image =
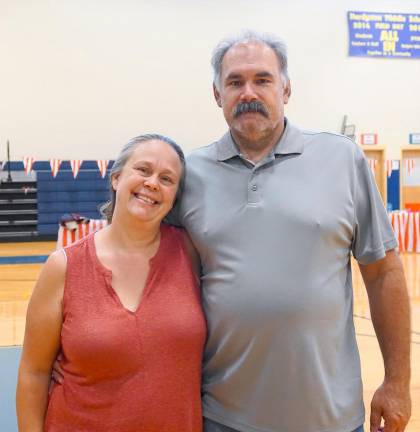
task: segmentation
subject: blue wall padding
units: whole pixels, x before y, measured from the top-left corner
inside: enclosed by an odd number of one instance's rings
[[[62,201],[60,202],[38,202],[38,213],[53,213],[58,212],[62,214],[65,213],[79,213],[83,214],[85,212],[96,212],[99,203],[97,201],[83,202],[66,202]]]
[[[84,161],[75,180],[71,168],[70,161],[62,161],[56,177],[52,177],[50,161],[34,161],[33,170],[36,174],[37,182],[37,201],[38,219],[37,230],[40,235],[56,235],[58,231],[58,226],[61,216],[66,213],[78,213],[90,219],[97,219],[101,218],[98,208],[109,199],[109,171],[113,164],[113,160],[109,163],[106,176],[102,179],[96,160]],[[11,171],[23,171],[23,161],[11,161],[10,166]],[[6,163],[2,170],[8,171],[8,163]]]
[[[37,181],[60,180],[74,181],[76,182],[82,180],[87,181],[85,180],[94,181],[102,181],[104,180],[101,176],[99,171],[97,170],[79,171],[78,175],[75,180],[71,171],[63,171],[60,169],[57,174],[55,178],[52,175],[51,171],[37,171]],[[107,179],[109,171],[107,171]]]
[[[393,169],[391,176],[387,178],[387,194],[388,210],[400,210],[400,169]]]
[[[106,202],[109,198],[109,194],[108,190],[105,191],[101,190],[96,191],[48,191],[38,192],[38,201],[43,203],[54,202],[58,202],[60,199],[66,202],[80,202],[101,201]]]
[[[42,192],[49,191],[101,191],[108,190],[108,185],[107,181],[99,180],[88,181],[81,179],[71,180],[69,181],[60,179],[57,175],[57,178],[46,179],[42,179],[37,182],[38,191]]]
[[[101,218],[98,208],[109,199],[109,169],[112,165],[112,161],[108,166],[107,175],[102,179],[96,161],[84,161],[75,180],[73,177],[69,161],[63,161],[55,178],[52,175],[49,161],[38,161],[34,163],[34,171],[36,171],[37,177],[38,221],[37,229],[39,234],[44,235],[56,235],[58,231],[58,226],[61,216],[66,213],[78,213],[90,219],[97,219]],[[12,162],[11,169],[15,168],[21,170],[23,169],[23,164],[19,162]]]
[[[38,229],[41,223],[42,224],[52,224],[57,225],[60,219],[63,214],[69,212],[53,212],[47,213],[43,212],[38,215]],[[98,219],[98,213],[95,209],[95,211],[89,212],[84,212],[83,215],[84,216],[91,219]],[[58,225],[55,230],[57,231],[58,229]]]

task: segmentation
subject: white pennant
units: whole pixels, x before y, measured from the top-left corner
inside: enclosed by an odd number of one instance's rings
[[[377,160],[372,158],[368,158],[367,160],[369,167],[370,167],[373,174],[374,176],[375,174],[375,172],[377,164]]]
[[[406,159],[405,162],[406,173],[409,177],[410,176],[414,168],[415,162],[414,164],[414,159]]]
[[[393,161],[391,160],[386,160],[385,165],[386,170],[388,179],[390,177],[391,177],[393,169]]]
[[[52,174],[54,178],[55,178],[58,172],[61,162],[61,160],[59,159],[50,159],[50,165]]]
[[[110,160],[97,160],[97,164],[102,177],[103,179],[106,175],[107,168],[109,161]]]
[[[74,179],[77,177],[80,167],[83,161],[81,160],[71,160],[70,163]]]
[[[33,162],[34,164],[35,160],[34,157],[23,157],[23,163],[26,175],[28,175],[32,170]]]

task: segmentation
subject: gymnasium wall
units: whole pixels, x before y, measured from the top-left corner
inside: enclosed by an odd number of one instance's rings
[[[39,161],[53,157],[64,159],[113,159],[121,146],[131,137],[141,133],[156,131],[171,136],[188,149],[209,143],[224,133],[226,126],[220,110],[213,101],[209,60],[212,48],[224,35],[248,28],[277,33],[288,42],[293,96],[285,111],[291,121],[306,128],[339,131],[344,113],[357,126],[357,133],[374,132],[379,133],[379,144],[387,145],[387,158],[400,159],[399,147],[408,143],[408,132],[420,132],[420,60],[348,58],[346,11],[353,10],[384,12],[420,13],[420,1],[354,0],[289,0],[215,0],[153,0],[81,0],[63,1],[41,0],[0,0],[0,160],[5,158],[6,139],[11,141],[12,159],[19,160],[24,156],[33,156]]]

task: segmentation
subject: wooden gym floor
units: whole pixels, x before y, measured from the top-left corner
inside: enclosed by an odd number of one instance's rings
[[[0,264],[0,346],[9,346],[22,345],[26,310],[29,298],[42,264]],[[354,265],[353,270],[354,292],[354,319],[361,356],[365,403],[367,412],[367,421],[369,417],[369,403],[374,391],[382,381],[383,375],[383,369],[381,356],[370,318],[368,303],[366,294],[358,268]],[[401,256],[404,266],[411,300],[412,320],[412,382],[411,387],[413,406],[412,418],[406,430],[410,432],[420,432],[420,254],[404,254]],[[42,242],[38,243],[16,243],[0,244],[0,257],[13,256],[47,255],[55,249],[55,242]],[[369,426],[365,423],[365,431],[369,431]]]

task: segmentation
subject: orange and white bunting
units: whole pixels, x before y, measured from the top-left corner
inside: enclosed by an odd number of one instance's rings
[[[388,179],[390,177],[391,177],[393,169],[393,160],[386,160],[385,163],[385,167]]]
[[[109,162],[109,160],[97,160],[97,164],[102,177],[103,179],[106,175],[106,173]]]
[[[81,239],[91,233],[101,229],[107,225],[107,220],[102,220],[91,219],[87,224],[83,223],[77,224],[77,228],[73,230],[68,229],[60,225],[58,233],[57,242],[57,249],[67,246]]]
[[[83,161],[81,160],[71,160],[70,162],[71,168],[73,175],[74,178],[76,178],[78,174],[80,167]]]
[[[54,178],[55,178],[58,172],[61,162],[61,160],[59,159],[50,159],[50,165],[52,174]]]
[[[367,161],[370,168],[373,174],[374,176],[375,174],[377,164],[377,160],[372,158],[368,158]]]
[[[405,235],[408,217],[408,212],[404,211],[394,211],[388,214],[389,219],[394,232],[395,237],[398,243],[398,248],[401,253],[406,251],[405,239]]]
[[[400,252],[405,252],[420,253],[420,212],[411,212],[403,210],[404,211],[394,211],[388,214],[395,236],[398,242],[398,247]]]
[[[404,240],[405,244],[405,250],[408,252],[420,253],[419,246],[419,212],[408,212],[408,219],[405,232],[405,236]]]
[[[32,157],[23,157],[23,162],[24,168],[26,175],[30,175],[29,174],[32,170],[33,164],[35,161],[36,160]]]
[[[414,159],[405,159],[405,171],[408,176],[410,176],[414,168],[415,164]]]

